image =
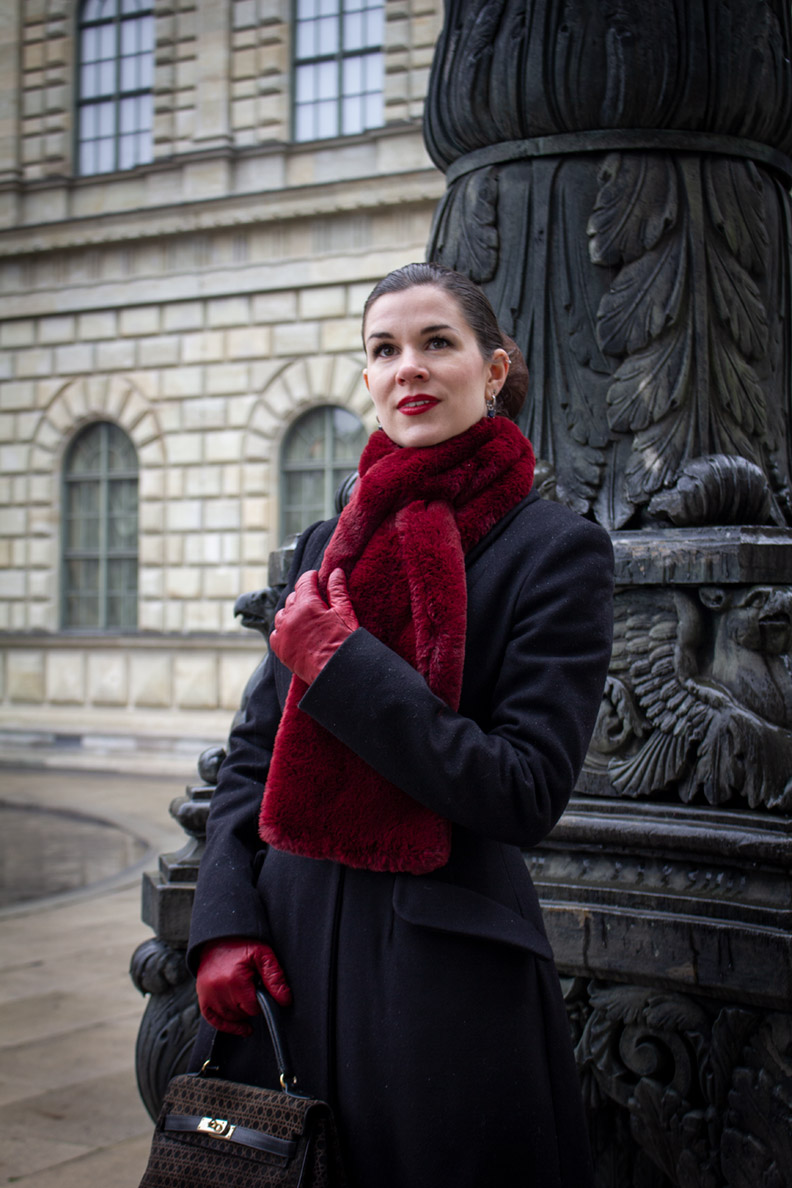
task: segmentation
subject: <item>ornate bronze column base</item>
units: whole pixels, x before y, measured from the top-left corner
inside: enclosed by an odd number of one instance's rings
[[[549,840],[525,858],[538,889],[559,970],[568,977],[567,1002],[589,1114],[598,1188],[751,1188],[792,1185],[792,631],[792,532],[783,529],[716,527],[615,533],[618,584],[614,654],[599,720],[576,795]]]

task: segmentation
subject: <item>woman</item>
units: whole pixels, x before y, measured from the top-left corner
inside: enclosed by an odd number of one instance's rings
[[[381,425],[363,452],[355,495],[340,518],[313,526],[298,541],[286,602],[276,617],[269,656],[232,741],[213,800],[194,910],[189,957],[203,1014],[211,1025],[238,1036],[224,1071],[234,1079],[273,1085],[273,1065],[251,987],[258,975],[281,1006],[290,1051],[305,1090],[334,1106],[354,1188],[585,1188],[591,1180],[578,1083],[561,994],[536,896],[519,850],[544,839],[565,807],[583,760],[601,695],[610,651],[612,556],[607,533],[568,510],[530,494],[534,454],[511,419],[524,397],[524,363],[511,369],[507,347],[485,295],[465,277],[436,265],[417,263],[389,275],[371,293],[364,312],[365,378]]]

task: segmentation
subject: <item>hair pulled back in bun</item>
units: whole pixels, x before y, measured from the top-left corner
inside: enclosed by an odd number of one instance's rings
[[[377,284],[367,298],[363,313],[364,339],[366,318],[372,305],[379,297],[423,285],[434,285],[444,290],[456,300],[470,329],[476,338],[482,357],[489,362],[496,349],[504,349],[510,358],[510,367],[506,380],[497,398],[496,411],[514,421],[524,403],[528,387],[528,370],[522,353],[516,343],[501,331],[489,300],[481,289],[465,275],[438,263],[430,262],[415,262],[391,272]]]

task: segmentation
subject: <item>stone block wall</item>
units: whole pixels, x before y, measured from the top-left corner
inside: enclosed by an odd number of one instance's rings
[[[185,636],[166,639],[151,637],[134,639],[110,636],[88,640],[32,637],[7,639],[0,651],[0,686],[3,706],[28,714],[45,706],[60,710],[84,708],[102,711],[197,711],[228,710],[230,722],[239,705],[246,683],[265,652],[260,638],[251,636],[221,641]],[[90,719],[84,720],[82,728],[88,728]]]
[[[361,375],[360,314],[368,290],[388,269],[423,256],[433,210],[444,184],[423,149],[420,119],[432,49],[441,21],[440,0],[386,0],[386,126],[363,135],[302,145],[290,143],[291,0],[174,0],[156,3],[154,164],[126,172],[80,178],[72,177],[74,31],[77,5],[63,0],[27,0],[0,13],[0,543],[0,710],[18,705],[233,709],[261,639],[235,626],[232,607],[238,594],[266,584],[268,553],[279,544],[279,446],[293,420],[316,404],[341,404],[374,425]],[[138,636],[83,638],[60,631],[61,469],[69,443],[82,426],[97,419],[115,421],[131,436],[140,466]]]

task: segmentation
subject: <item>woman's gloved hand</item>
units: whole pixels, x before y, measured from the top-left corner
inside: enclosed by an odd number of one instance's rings
[[[275,617],[274,628],[269,638],[269,645],[279,659],[308,685],[312,682],[342,643],[360,626],[348,594],[345,575],[342,569],[338,568],[331,573],[327,585],[327,603],[319,593],[317,572],[313,570],[305,573],[298,579],[295,589],[287,598],[284,606]]]
[[[230,937],[209,942],[203,947],[196,979],[196,986],[201,1013],[210,1025],[218,1030],[241,1036],[251,1035],[253,1028],[247,1020],[261,1012],[254,991],[259,980],[279,1005],[288,1006],[292,1000],[292,994],[279,963],[272,949],[266,944],[244,938]]]

